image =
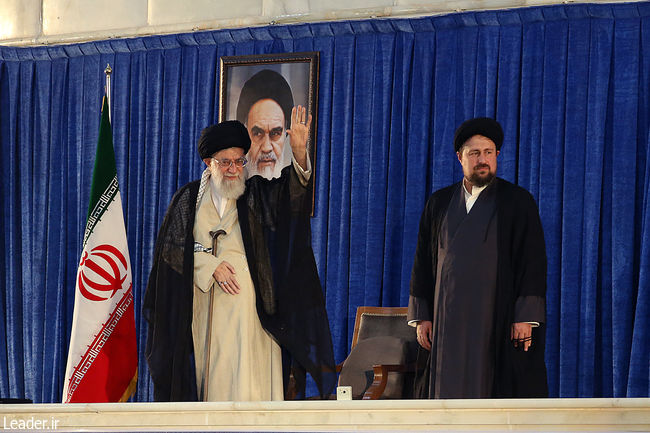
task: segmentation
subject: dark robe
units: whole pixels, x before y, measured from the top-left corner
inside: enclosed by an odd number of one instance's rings
[[[432,352],[420,348],[416,395],[420,398],[459,398],[488,397],[499,398],[544,397],[548,395],[544,359],[545,334],[544,311],[546,284],[546,258],[544,238],[537,208],[532,196],[522,188],[497,177],[480,195],[469,214],[462,218],[465,204],[461,183],[436,191],[428,200],[421,219],[410,288],[409,320],[431,320],[433,324]],[[510,329],[513,322],[540,321],[540,326],[533,329],[533,344],[527,352],[515,347],[510,339]]]
[[[284,169],[280,178],[271,180],[256,176],[246,181],[246,191],[237,201],[238,216],[252,280],[256,290],[257,310],[262,326],[273,336],[283,349],[283,362],[291,365],[298,389],[298,397],[304,397],[305,372],[309,372],[317,385],[322,398],[328,398],[334,388],[336,379],[331,338],[321,286],[311,245],[311,233],[309,217],[310,205],[310,190],[301,185],[293,168],[289,166]],[[193,231],[199,182],[195,181],[184,186],[175,193],[161,226],[156,242],[153,264],[144,300],[143,313],[149,325],[145,354],[154,386],[154,401],[197,401],[197,395],[191,324],[193,303]]]

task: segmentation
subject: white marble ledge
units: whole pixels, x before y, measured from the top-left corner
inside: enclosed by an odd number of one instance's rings
[[[520,400],[420,400],[257,402],[80,404],[0,405],[0,426],[6,430],[35,430],[38,423],[39,430],[62,431],[279,431],[473,431],[609,431],[650,431],[650,398],[631,399],[542,399]]]

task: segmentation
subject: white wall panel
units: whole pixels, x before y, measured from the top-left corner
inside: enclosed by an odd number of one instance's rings
[[[310,0],[263,0],[264,3],[263,10],[264,15],[272,18],[277,17],[305,14],[310,13]]]
[[[47,36],[106,30],[116,30],[143,26],[147,26],[147,0],[43,0],[43,34]]]
[[[23,38],[35,36],[40,32],[40,8],[41,0],[0,0],[0,40],[6,39]]]
[[[154,26],[170,24],[183,23],[202,22],[214,20],[235,19],[243,18],[253,16],[258,16],[262,14],[262,0],[231,0],[227,1],[219,0],[194,0],[190,1],[174,0],[149,0],[149,24]]]
[[[433,7],[441,11],[468,10],[495,9],[522,6],[526,4],[526,0],[457,0],[453,1],[445,0],[432,0],[428,1],[418,0],[395,0],[396,5],[403,6],[424,6]],[[545,0],[548,5],[549,1]]]
[[[331,12],[343,12],[347,10],[390,7],[394,5],[394,0],[330,0],[324,1],[312,0],[310,3],[310,12],[314,13]]]

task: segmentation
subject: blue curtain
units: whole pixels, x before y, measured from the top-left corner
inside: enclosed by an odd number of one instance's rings
[[[113,134],[133,271],[140,364],[136,401],[149,401],[153,395],[143,354],[146,330],[140,311],[157,230],[174,190],[198,176],[202,167],[194,146],[201,128],[218,120],[219,58],[224,55],[320,51],[320,66],[313,244],[326,298],[337,362],[346,358],[357,305],[405,306],[419,218],[428,194],[461,178],[461,171],[452,148],[453,131],[465,118],[481,115],[495,116],[504,126],[506,136],[499,161],[499,175],[529,189],[539,203],[549,256],[547,363],[552,397],[649,397],[650,385],[650,3],[569,5],[459,14],[413,19],[393,19],[262,27],[33,48],[0,47],[0,160],[3,176],[0,193],[3,224],[0,255],[4,268],[0,311],[0,397],[30,398],[36,402],[60,402],[71,325],[75,278],[86,215],[106,63],[113,67]]]

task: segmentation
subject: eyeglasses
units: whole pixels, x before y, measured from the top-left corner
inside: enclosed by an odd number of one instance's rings
[[[234,164],[237,168],[241,168],[245,166],[246,165],[248,161],[244,157],[233,160],[231,159],[218,159],[213,157],[211,159],[217,162],[219,166],[220,167],[225,169],[229,168]]]

